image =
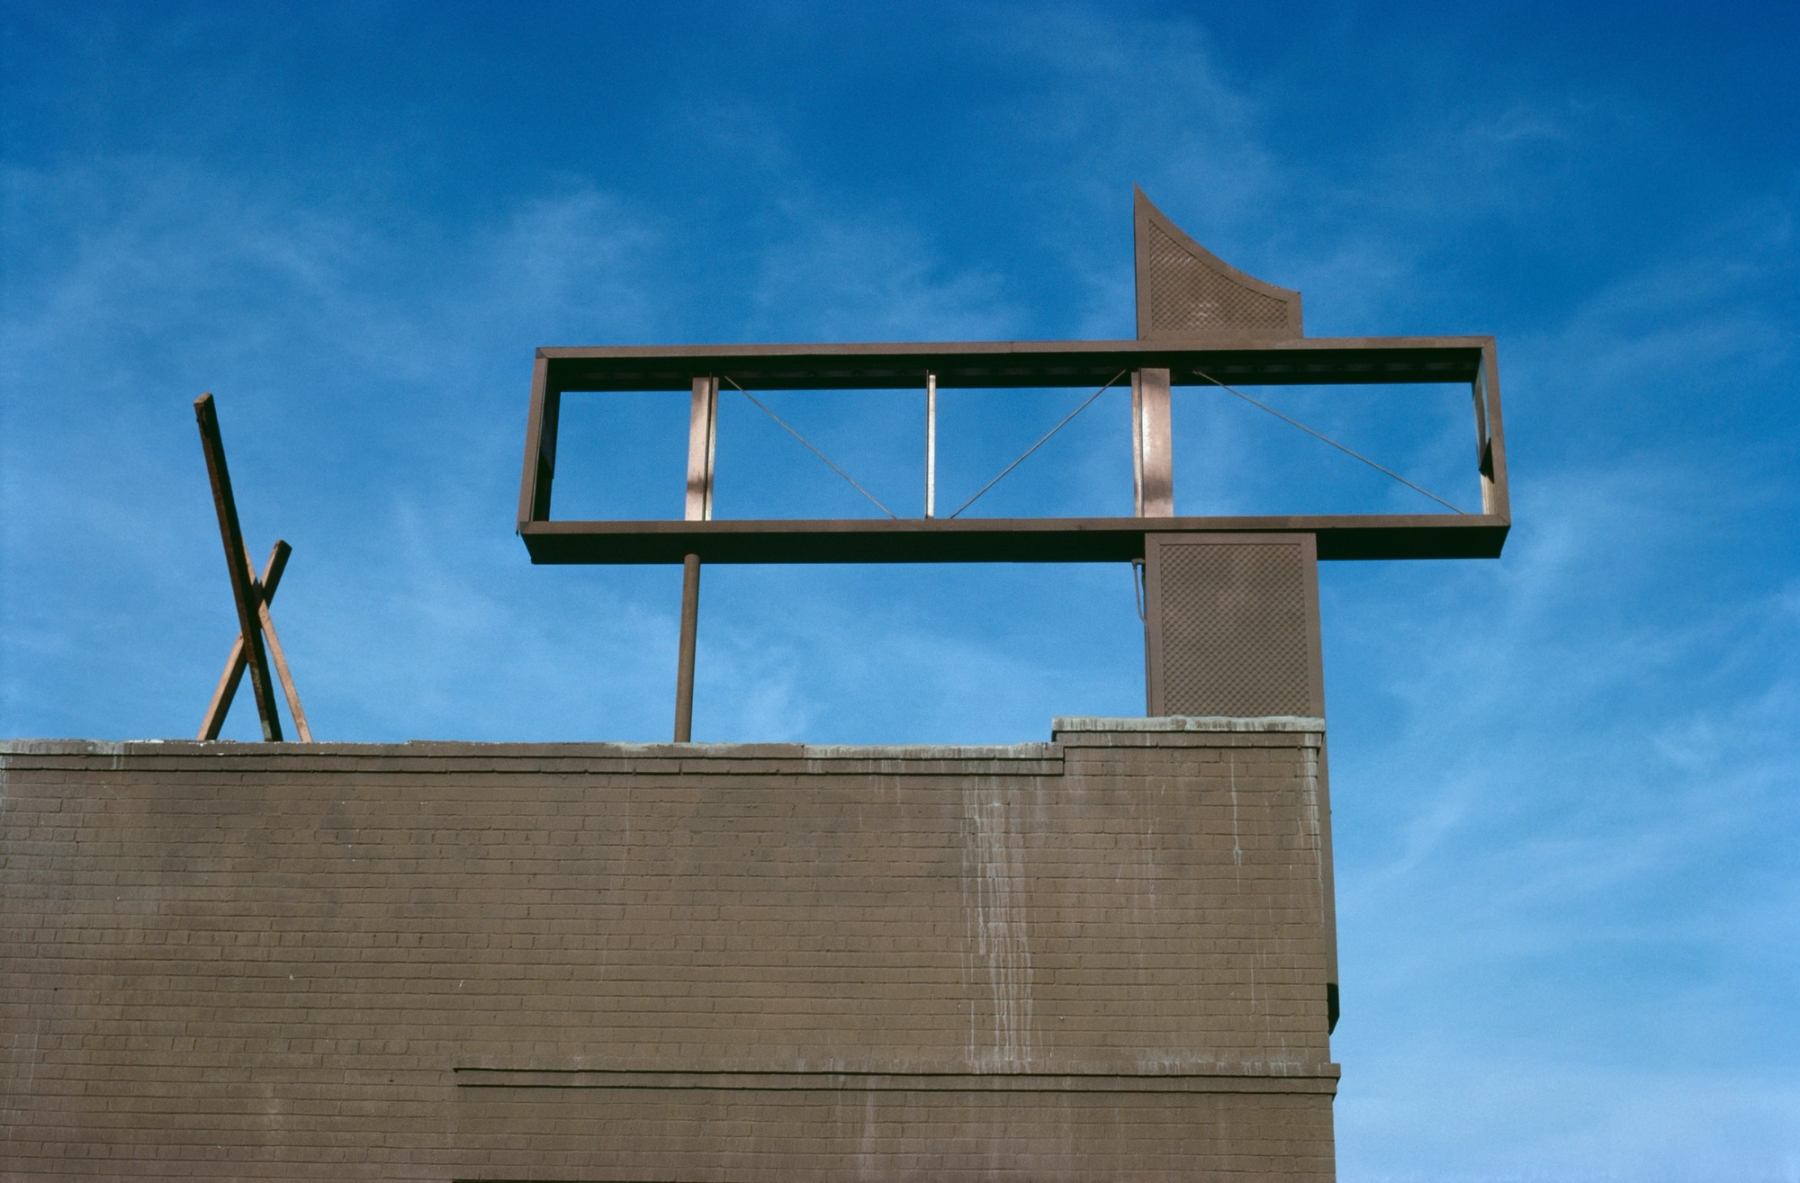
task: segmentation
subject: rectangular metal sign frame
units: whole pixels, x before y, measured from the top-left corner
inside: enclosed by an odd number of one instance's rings
[[[1318,338],[1264,342],[1105,341],[539,348],[535,361],[517,525],[534,564],[681,564],[691,554],[708,563],[1102,562],[1143,559],[1145,533],[1302,533],[1316,536],[1318,560],[1498,557],[1511,524],[1495,341],[1491,335],[1417,338]],[[953,388],[1097,387],[1121,374],[1166,369],[1170,386],[1419,384],[1467,382],[1472,394],[1482,507],[1479,513],[1258,516],[1035,518],[776,519],[690,520],[556,521],[550,515],[561,395],[566,392],[682,391],[700,399],[701,384],[725,378],[747,390],[900,389]],[[703,488],[710,495],[710,463],[703,465]]]

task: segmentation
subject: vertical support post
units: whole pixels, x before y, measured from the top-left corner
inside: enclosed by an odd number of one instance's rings
[[[925,506],[925,519],[935,518],[935,480],[937,391],[935,374],[928,372],[927,377],[926,467]]]
[[[548,364],[541,351],[534,365],[518,517],[519,528],[530,522],[549,520],[556,454],[556,444],[560,410],[560,392],[549,385]]]
[[[1132,431],[1134,478],[1134,510],[1137,517],[1173,517],[1172,436],[1169,369],[1147,368],[1132,373]],[[1152,560],[1150,537],[1145,535],[1145,554],[1134,572],[1134,581],[1142,577],[1142,614],[1145,630],[1145,664],[1148,711],[1153,715],[1162,713],[1159,685],[1160,611],[1160,569]]]
[[[1484,514],[1510,517],[1510,504],[1507,486],[1495,347],[1491,338],[1483,346],[1483,360],[1472,387],[1476,416],[1478,452],[1477,456]]]
[[[691,521],[712,521],[717,422],[718,377],[695,377],[692,383],[685,519]],[[682,743],[691,741],[691,731],[700,567],[698,554],[687,554],[684,560],[674,739]]]
[[[1143,415],[1142,406],[1141,372],[1133,371],[1131,378],[1131,436],[1133,463],[1134,493],[1134,517],[1144,517],[1143,480],[1143,451],[1142,428]]]
[[[254,695],[265,741],[278,742],[283,739],[259,617],[261,589],[256,586],[242,537],[212,394],[206,392],[194,403],[240,625],[240,636],[245,644]]]
[[[691,732],[700,570],[700,560],[698,554],[687,554],[684,560],[674,740],[679,743],[691,742]]]
[[[713,518],[714,465],[716,446],[718,382],[717,377],[695,377],[692,384],[685,518],[690,521],[707,521]]]
[[[1133,373],[1133,444],[1136,515],[1142,517],[1174,517],[1172,466],[1172,436],[1170,402],[1170,370],[1149,368]]]

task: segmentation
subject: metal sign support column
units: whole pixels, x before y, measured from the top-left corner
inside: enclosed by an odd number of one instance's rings
[[[708,521],[712,519],[719,379],[715,376],[693,378],[685,516],[688,521]],[[691,735],[700,569],[699,554],[688,553],[683,560],[683,582],[674,735],[675,742],[691,742]]]

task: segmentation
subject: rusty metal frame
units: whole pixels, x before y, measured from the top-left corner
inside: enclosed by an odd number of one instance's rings
[[[972,562],[1108,562],[1144,559],[1146,533],[1299,533],[1316,535],[1319,560],[1487,558],[1499,556],[1511,523],[1496,351],[1492,336],[1202,341],[1104,341],[539,348],[534,366],[517,526],[533,562],[543,564],[683,564],[690,554],[707,563]],[[1123,371],[1167,370],[1171,386],[1210,386],[1198,372],[1237,386],[1470,383],[1483,507],[1479,513],[1063,518],[943,518],[784,520],[557,521],[550,515],[561,394],[568,392],[688,391],[698,407],[716,405],[716,379],[727,377],[747,390],[915,390],[953,388],[1096,387]],[[707,410],[704,488],[710,494],[711,412]]]

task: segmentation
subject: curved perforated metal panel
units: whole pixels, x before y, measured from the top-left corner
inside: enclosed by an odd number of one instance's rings
[[[1147,286],[1150,336],[1198,337],[1221,332],[1238,332],[1253,336],[1287,336],[1289,314],[1285,302],[1240,284],[1206,265],[1152,223],[1147,228],[1150,269]]]
[[[1215,338],[1282,339],[1303,336],[1301,293],[1270,284],[1233,267],[1200,245],[1156,209],[1140,189],[1134,193],[1138,318],[1138,337],[1147,340],[1185,340]]]

